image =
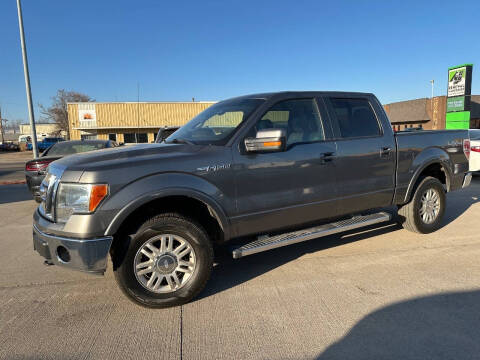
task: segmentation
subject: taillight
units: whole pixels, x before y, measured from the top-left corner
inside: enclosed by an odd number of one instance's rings
[[[471,145],[470,150],[476,152],[480,152],[480,146],[472,146]]]
[[[470,156],[471,145],[470,147],[470,139],[464,139],[463,142],[463,151],[468,160]]]
[[[45,170],[52,161],[48,160],[45,160],[41,161],[31,161],[26,163],[25,170],[28,171],[34,171],[36,172]]]

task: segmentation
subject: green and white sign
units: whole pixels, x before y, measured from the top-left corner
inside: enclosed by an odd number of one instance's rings
[[[466,96],[466,78],[467,70],[466,66],[462,67],[456,68],[449,70],[448,77],[448,86],[447,97],[462,96]]]
[[[463,96],[457,96],[459,97],[455,97],[447,98],[447,112],[451,112],[464,111],[465,109],[465,97]]]
[[[472,64],[462,64],[464,65],[455,66],[448,69],[448,86],[447,93],[446,116],[446,129],[468,129],[470,125],[471,93],[472,70],[473,66]]]

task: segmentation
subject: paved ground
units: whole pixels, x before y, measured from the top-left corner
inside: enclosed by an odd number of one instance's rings
[[[480,352],[480,220],[480,179],[477,178],[469,189],[448,195],[449,204],[444,227],[436,233],[424,236],[412,234],[392,224],[300,244],[237,260],[223,259],[215,268],[211,282],[199,299],[182,307],[163,310],[150,310],[135,305],[126,300],[117,288],[110,269],[103,278],[41,265],[43,260],[32,251],[31,232],[31,215],[35,205],[21,185],[0,187],[0,274],[0,359],[136,359],[141,358],[176,359],[478,359]]]
[[[0,152],[0,185],[5,182],[20,181],[24,181],[25,179],[24,171],[25,167],[25,162],[33,158],[32,151],[27,151],[25,152]]]

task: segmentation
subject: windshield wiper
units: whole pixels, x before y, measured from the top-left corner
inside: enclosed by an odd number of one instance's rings
[[[165,143],[184,144],[195,145],[195,143],[191,141],[186,139],[176,138],[168,142],[165,141]]]

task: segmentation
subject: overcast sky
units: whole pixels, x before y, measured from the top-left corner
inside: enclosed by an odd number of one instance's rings
[[[430,80],[435,78],[435,95],[446,94],[448,66],[474,62],[472,93],[480,94],[480,29],[478,25],[480,1],[325,1],[321,0],[303,1],[227,1],[81,0],[23,0],[24,21],[29,56],[33,102],[48,105],[50,97],[60,88],[84,92],[99,101],[136,101],[138,81],[141,101],[189,101],[194,96],[196,100],[217,100],[249,93],[286,90],[341,90],[374,92],[384,103],[431,96]],[[28,120],[15,0],[0,0],[0,103],[5,118]]]

